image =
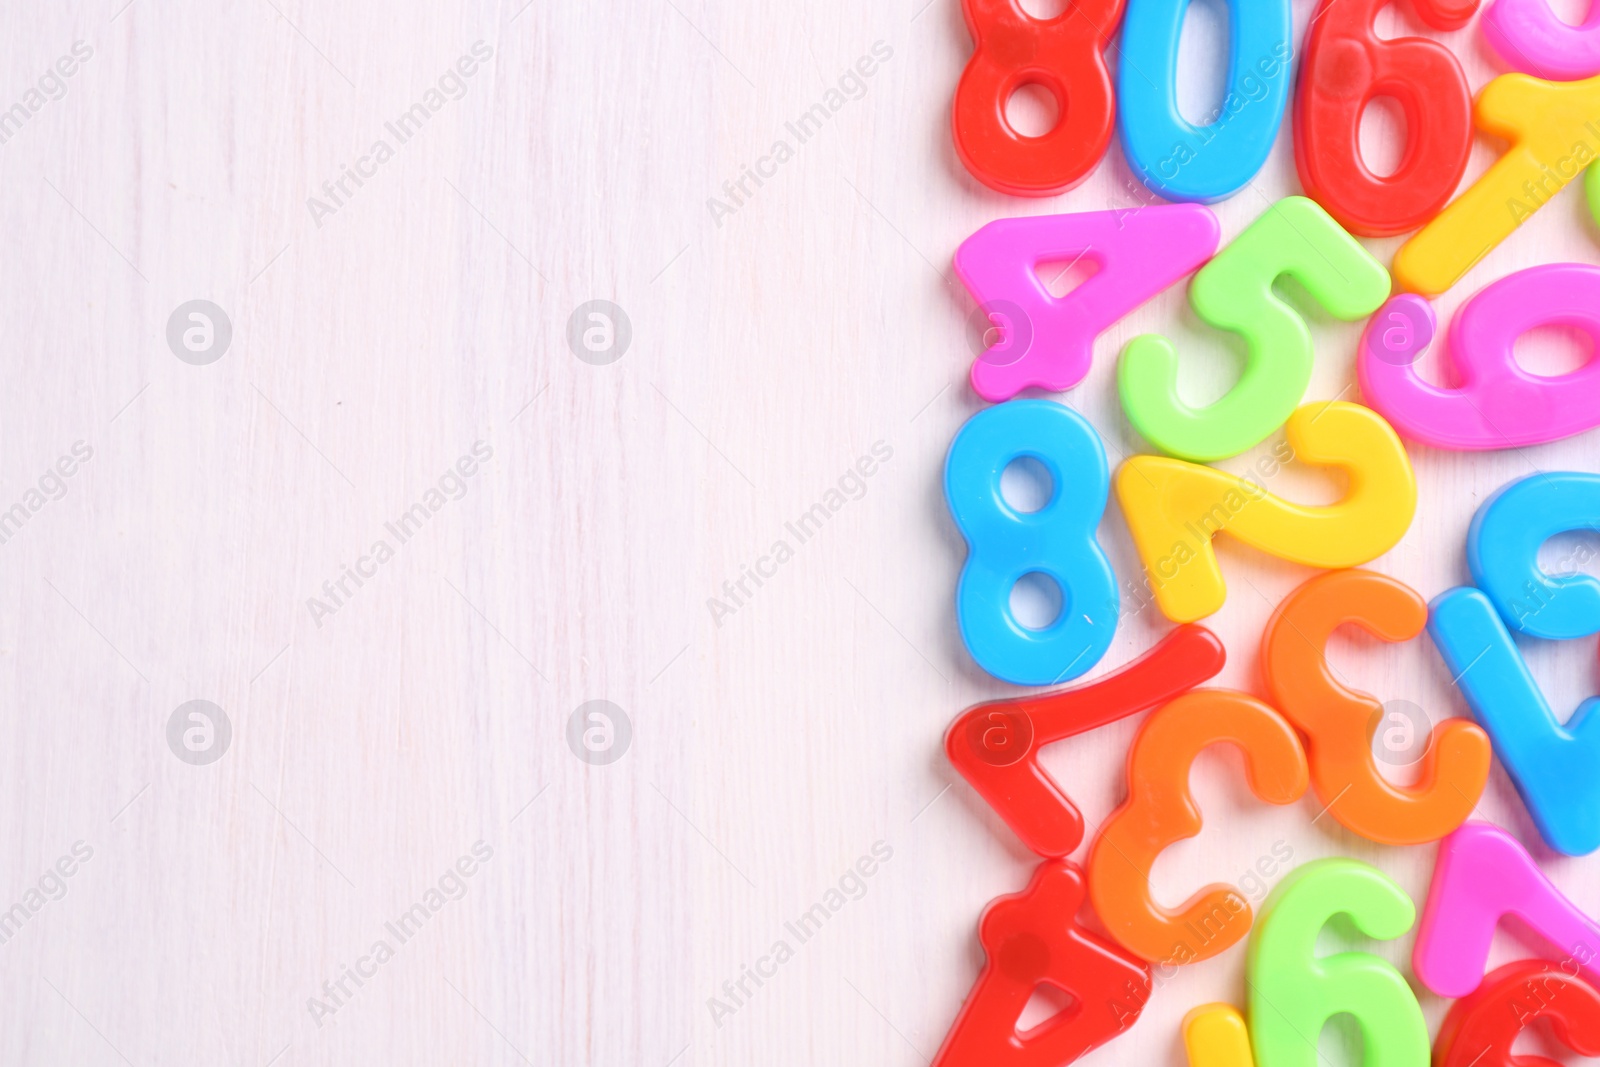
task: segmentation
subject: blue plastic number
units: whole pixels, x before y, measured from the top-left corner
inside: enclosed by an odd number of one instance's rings
[[[1511,630],[1544,639],[1576,639],[1600,633],[1600,580],[1577,571],[1580,560],[1570,559],[1559,566],[1567,573],[1552,576],[1540,568],[1536,556],[1541,545],[1554,534],[1583,529],[1600,530],[1600,474],[1561,472],[1533,475],[1503,487],[1480,506],[1471,525],[1467,543],[1468,562],[1475,581]]]
[[[969,419],[952,442],[946,465],[945,490],[949,508],[970,549],[957,588],[957,612],[963,639],[974,660],[993,676],[1018,685],[1050,685],[1076,678],[1094,666],[1108,650],[1116,627],[1120,603],[1113,572],[1095,534],[1106,504],[1109,478],[1103,445],[1091,424],[1065,406],[1048,400],[1024,399],[988,408]],[[1010,596],[1019,579],[1040,572],[1060,587],[1060,613],[1050,625],[1037,631],[1021,625],[1010,608]],[[1001,472],[1014,460],[1026,457],[1042,463],[1052,482],[1050,501],[1037,511],[1021,513],[1008,504],[1001,493]]]
[[[1599,697],[1586,698],[1564,726],[1558,720],[1490,599],[1477,589],[1463,586],[1440,595],[1430,605],[1429,632],[1480,724],[1484,727],[1545,842],[1565,855],[1585,855],[1600,848],[1600,728]]]
[[[1260,169],[1274,145],[1289,94],[1293,51],[1289,0],[1228,0],[1230,36],[1228,91],[1209,125],[1194,126],[1177,109],[1176,74],[1180,34],[1190,0],[1129,0],[1122,34],[1117,88],[1119,128],[1128,165],[1150,189],[1169,200],[1208,203],[1226,198],[1241,189]]]

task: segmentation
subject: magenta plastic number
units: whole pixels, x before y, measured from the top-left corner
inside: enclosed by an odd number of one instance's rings
[[[1482,22],[1485,39],[1512,69],[1546,80],[1566,81],[1583,79],[1600,73],[1600,4],[1591,4],[1583,23],[1574,27],[1555,14],[1547,0],[1497,0],[1485,11]]]
[[[1407,438],[1443,449],[1460,451],[1506,449],[1554,441],[1600,426],[1600,359],[1592,359],[1571,373],[1550,377],[1527,373],[1514,360],[1514,344],[1519,336],[1539,327],[1562,326],[1576,329],[1600,346],[1600,269],[1583,263],[1541,265],[1508,275],[1481,290],[1458,310],[1448,332],[1448,356],[1460,385],[1445,389],[1420,379],[1413,366],[1435,337],[1436,319],[1430,304],[1420,296],[1405,293],[1389,300],[1369,321],[1357,364],[1362,398]]]
[[[992,402],[1006,401],[1030,385],[1061,392],[1079,383],[1090,370],[1093,340],[1121,318],[1201,265],[1215,253],[1220,237],[1218,222],[1210,210],[1195,203],[996,220],[971,235],[955,253],[955,269],[981,310],[999,331],[999,339],[978,356],[970,376],[975,392]],[[1060,299],[1051,295],[1039,272],[1041,265],[1080,261],[1093,264],[1098,271]]]
[[[1426,986],[1440,996],[1458,998],[1473,993],[1483,980],[1493,932],[1504,916],[1513,915],[1551,944],[1557,959],[1586,970],[1591,982],[1598,978],[1592,964],[1600,947],[1600,925],[1577,909],[1548,879],[1521,844],[1500,828],[1484,822],[1468,822],[1442,841],[1413,953],[1413,970]]]

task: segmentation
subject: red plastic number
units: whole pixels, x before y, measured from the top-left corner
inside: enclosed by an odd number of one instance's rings
[[[1467,164],[1473,136],[1471,93],[1460,64],[1446,47],[1422,37],[1381,40],[1372,29],[1375,16],[1390,0],[1321,0],[1310,26],[1297,94],[1294,139],[1298,173],[1307,192],[1350,232],[1366,236],[1392,236],[1420,227],[1439,212],[1452,196]],[[1402,105],[1408,138],[1400,167],[1391,175],[1379,178],[1364,164],[1358,143],[1363,109],[1376,96],[1392,97]],[[1479,0],[1412,0],[1420,17],[1437,30],[1460,28],[1477,9]]]
[[[1019,196],[1049,196],[1069,190],[1088,176],[1106,153],[1114,123],[1114,95],[1102,50],[1120,24],[1125,0],[1078,0],[1053,19],[1041,20],[1028,15],[1017,0],[962,0],[962,11],[976,46],[957,86],[953,117],[954,143],[964,164],[975,177],[996,191]],[[1026,137],[1016,132],[1005,117],[1006,106],[1017,90],[1032,83],[1053,95],[1059,115],[1055,126],[1040,137]]]
[[[1446,1016],[1435,1044],[1433,1063],[1440,1067],[1561,1067],[1552,1060],[1538,1055],[1512,1055],[1513,1042],[1528,1025],[1541,1018],[1548,1020],[1558,1040],[1582,1057],[1600,1057],[1600,994],[1577,974],[1577,967],[1569,963],[1564,967],[1539,960],[1524,960],[1502,966],[1489,974],[1476,992],[1456,1002]]]
[[[1081,814],[1061,787],[1039,767],[1038,752],[1044,745],[1086,732],[1165,702],[1219,673],[1225,663],[1225,651],[1219,639],[1201,625],[1180,626],[1142,656],[1094,683],[1046,695],[980,704],[959,715],[945,734],[945,749],[951,763],[1030,849],[1042,856],[1065,856],[1081,843],[1084,828]]]
[[[1042,862],[1024,893],[994,899],[980,919],[979,935],[987,960],[931,1067],[1062,1067],[1122,1033],[1137,1019],[1151,992],[1151,971],[1142,961],[1076,925],[1076,916],[1085,899],[1083,872],[1064,860]],[[1041,984],[1053,987],[1072,998],[1069,1007],[1020,1035],[1016,1025],[1026,1005]]]

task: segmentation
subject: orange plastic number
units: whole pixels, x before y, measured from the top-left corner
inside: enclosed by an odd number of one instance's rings
[[[1155,859],[1167,846],[1199,833],[1203,821],[1187,785],[1192,763],[1205,748],[1218,743],[1233,743],[1244,753],[1250,790],[1263,801],[1286,805],[1302,796],[1308,784],[1307,759],[1291,726],[1269,706],[1246,694],[1224,690],[1195,690],[1172,701],[1146,719],[1132,745],[1128,761],[1128,799],[1104,823],[1087,859],[1090,899],[1109,933],[1127,949],[1147,960],[1180,965],[1211,958],[1243,938],[1254,918],[1249,902],[1232,887],[1219,884],[1205,887],[1176,910],[1160,906],[1151,897],[1148,877]]]
[[[1396,544],[1410,524],[1416,505],[1416,484],[1408,456],[1392,428],[1375,412],[1356,404],[1338,401],[1302,405],[1286,422],[1286,439],[1296,458],[1312,464],[1338,467],[1348,472],[1348,491],[1340,502],[1320,508],[1294,504],[1266,492],[1261,483],[1174,458],[1140,455],[1125,461],[1116,473],[1115,490],[1161,611],[1172,621],[1192,622],[1219,610],[1227,593],[1211,539],[1224,530],[1248,544],[1282,558],[1319,568],[1349,567],[1372,560]]]
[[[1397,767],[1421,760],[1420,775],[1416,787],[1395,786],[1381,775],[1372,750],[1374,734],[1390,715],[1375,697],[1345,687],[1335,677],[1324,655],[1329,636],[1342,625],[1353,623],[1385,642],[1402,642],[1416,637],[1428,622],[1427,604],[1416,592],[1393,578],[1365,570],[1344,570],[1317,576],[1300,586],[1276,610],[1264,635],[1262,661],[1267,686],[1278,708],[1305,735],[1314,792],[1335,820],[1356,833],[1383,844],[1409,845],[1438,840],[1454,830],[1472,813],[1485,785],[1491,760],[1491,745],[1483,729],[1461,718],[1449,719],[1429,736],[1428,721],[1407,720],[1393,727],[1396,743],[1388,749]]]

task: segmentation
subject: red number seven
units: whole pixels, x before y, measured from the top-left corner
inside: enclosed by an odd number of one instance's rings
[[[1107,150],[1114,122],[1114,93],[1102,51],[1121,20],[1125,0],[1076,0],[1056,17],[1042,21],[1027,14],[1016,0],[962,0],[962,10],[976,46],[957,86],[953,117],[954,142],[962,161],[975,177],[997,191],[1018,196],[1051,196],[1074,187],[1092,172]],[[1053,95],[1059,112],[1056,126],[1040,137],[1025,137],[1015,131],[1004,116],[1008,101],[1019,88],[1033,83]]]
[[[1151,992],[1151,975],[1147,964],[1110,943],[1077,927],[1076,916],[1086,897],[1082,871],[1065,860],[1050,860],[1039,865],[1025,891],[993,900],[980,919],[979,938],[986,952],[986,962],[931,1067],[1062,1067],[1120,1034],[1135,1022]],[[1016,1025],[1028,1001],[1041,985],[1050,986],[1072,997],[1072,1005],[1022,1034]]]
[[[945,750],[952,764],[1031,850],[1044,857],[1066,856],[1082,841],[1082,816],[1067,794],[1039,765],[1038,752],[1044,745],[1089,731],[1166,702],[1220,672],[1226,655],[1220,640],[1202,625],[1186,624],[1173,631],[1144,655],[1091,684],[1046,695],[980,704],[960,714],[945,734]]]

